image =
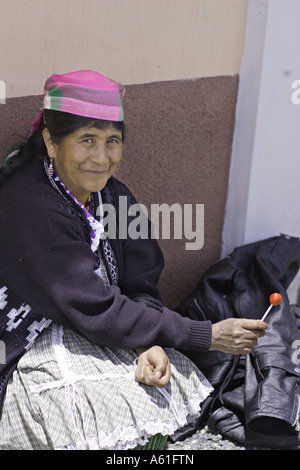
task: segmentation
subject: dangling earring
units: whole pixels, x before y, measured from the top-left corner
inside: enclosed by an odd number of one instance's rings
[[[54,172],[53,164],[53,160],[50,156],[49,159],[50,157],[50,162],[48,168],[48,177],[51,178],[53,177],[53,170]]]

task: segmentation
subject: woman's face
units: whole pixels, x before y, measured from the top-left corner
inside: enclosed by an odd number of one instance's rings
[[[104,129],[99,129],[87,126],[83,127],[64,138],[60,144],[54,143],[47,128],[43,131],[44,142],[47,148],[49,157],[53,158],[53,162],[55,171],[68,190],[83,204],[85,204],[91,192],[95,192],[103,189],[109,179],[115,172],[121,159],[122,153],[122,133],[114,127],[110,126]]]

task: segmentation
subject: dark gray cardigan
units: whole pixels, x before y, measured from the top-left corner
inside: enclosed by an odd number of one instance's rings
[[[42,329],[53,321],[73,329],[97,345],[131,349],[158,345],[182,350],[189,349],[204,351],[209,348],[211,337],[211,322],[191,320],[163,306],[160,294],[156,286],[164,264],[161,250],[154,239],[117,239],[111,241],[118,268],[118,284],[107,287],[94,270],[94,257],[90,245],[90,228],[83,211],[71,199],[65,198],[51,186],[41,161],[35,160],[6,182],[0,192],[0,338],[6,345],[6,364],[0,364],[0,374],[7,379],[18,360]],[[136,202],[133,196],[126,186],[112,177],[102,192],[102,200],[115,205],[117,214],[119,196],[127,196],[129,205]]]

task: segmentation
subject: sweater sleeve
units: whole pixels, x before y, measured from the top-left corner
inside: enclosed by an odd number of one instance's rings
[[[9,287],[18,292],[33,309],[44,317],[74,329],[96,344],[103,346],[118,347],[132,349],[152,346],[156,344],[165,347],[170,347],[183,350],[188,349],[207,350],[209,346],[211,337],[211,322],[200,322],[183,317],[177,313],[166,308],[160,311],[144,303],[137,303],[121,293],[120,288],[116,286],[106,286],[92,268],[94,260],[90,247],[86,243],[78,242],[65,242],[51,245],[18,260],[17,264],[4,274],[8,281]]]

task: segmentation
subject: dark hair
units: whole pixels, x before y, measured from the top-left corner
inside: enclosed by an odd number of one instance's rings
[[[118,130],[122,132],[122,139],[125,140],[125,126],[124,122],[102,120],[79,116],[63,112],[50,110],[45,110],[38,128],[25,143],[20,144],[18,153],[8,160],[7,165],[0,169],[0,185],[3,185],[5,181],[30,163],[34,158],[43,160],[47,154],[47,150],[43,138],[42,133],[45,127],[47,127],[53,141],[58,144],[62,142],[65,137],[81,128],[86,126],[95,127],[99,129],[104,129],[112,125]]]

